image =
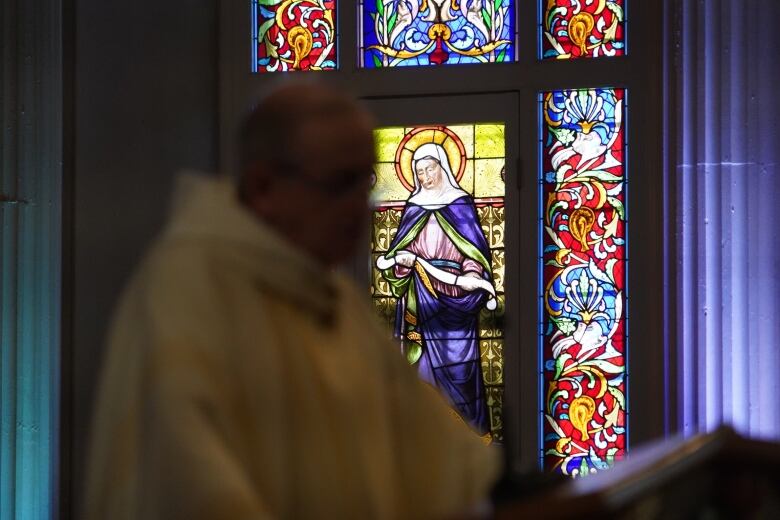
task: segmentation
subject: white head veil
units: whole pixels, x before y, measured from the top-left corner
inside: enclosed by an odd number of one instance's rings
[[[412,165],[414,184],[415,188],[408,201],[428,209],[438,209],[467,194],[464,190],[460,188],[454,176],[446,153],[442,146],[434,143],[426,143],[417,148],[413,156]],[[424,159],[432,159],[438,162],[445,174],[442,179],[442,189],[434,192],[424,189],[417,178],[416,169],[418,162]]]

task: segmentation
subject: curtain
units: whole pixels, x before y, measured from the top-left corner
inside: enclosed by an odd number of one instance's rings
[[[62,42],[60,1],[56,0],[9,0],[0,4],[0,47],[3,62],[0,71],[0,219],[0,519],[27,520],[53,518],[57,510],[57,472],[59,461],[59,435],[62,257],[62,196],[64,165]]]
[[[676,109],[676,172],[673,188],[676,207],[676,287],[675,310],[677,410],[680,429],[687,434],[709,430],[723,422],[732,424],[740,433],[761,437],[780,437],[780,267],[780,187],[778,165],[780,138],[778,90],[780,86],[780,60],[778,28],[780,21],[780,3],[775,0],[682,0],[675,3],[678,27],[675,33]]]

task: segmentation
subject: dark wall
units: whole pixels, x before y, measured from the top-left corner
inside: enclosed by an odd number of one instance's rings
[[[73,268],[71,371],[68,375],[71,389],[70,460],[66,467],[64,497],[74,518],[81,502],[85,450],[97,374],[100,366],[107,324],[120,291],[141,254],[162,223],[175,171],[185,167],[214,171],[217,164],[217,32],[218,20],[216,2],[138,0],[130,2],[107,2],[103,0],[78,0],[75,4],[75,92],[74,96],[75,138],[73,229]]]

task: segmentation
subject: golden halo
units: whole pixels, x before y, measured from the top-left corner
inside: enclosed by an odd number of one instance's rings
[[[462,178],[466,167],[466,154],[465,147],[461,139],[450,129],[444,126],[422,126],[416,127],[406,134],[399,144],[395,156],[395,169],[400,182],[411,193],[414,189],[414,183],[412,163],[415,151],[423,144],[434,143],[440,145],[444,149],[457,182]]]

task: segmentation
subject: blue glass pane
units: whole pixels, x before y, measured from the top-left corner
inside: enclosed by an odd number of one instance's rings
[[[361,66],[367,68],[506,62],[515,61],[515,45],[516,37],[514,0],[375,0],[362,2],[359,18],[361,26],[359,32],[362,38],[360,52]]]

